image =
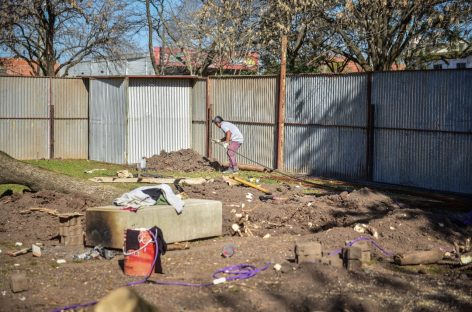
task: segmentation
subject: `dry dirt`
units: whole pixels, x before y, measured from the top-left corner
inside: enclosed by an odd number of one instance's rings
[[[183,149],[178,151],[173,152],[169,152],[161,151],[159,155],[155,155],[146,159],[147,161],[147,168],[150,170],[154,170],[159,171],[163,170],[172,171],[191,172],[200,171],[214,171],[219,164],[210,162],[209,160],[191,149]]]
[[[164,275],[153,275],[152,279],[201,283],[211,281],[211,273],[218,269],[232,264],[249,263],[262,267],[266,262],[282,264],[282,272],[276,272],[272,267],[253,278],[205,288],[194,288],[171,286],[141,285],[135,287],[138,293],[164,311],[380,311],[470,311],[472,307],[472,270],[449,265],[418,266],[403,268],[394,265],[378,251],[371,265],[357,273],[318,264],[297,266],[293,260],[294,242],[301,240],[319,240],[326,252],[342,247],[345,241],[364,235],[352,230],[356,223],[369,224],[379,232],[378,243],[387,250],[396,253],[439,247],[446,251],[452,251],[454,241],[461,242],[472,235],[471,227],[460,224],[456,217],[472,208],[471,200],[443,199],[397,195],[364,188],[351,192],[335,192],[319,197],[303,195],[304,186],[287,184],[265,185],[276,195],[286,200],[259,201],[260,191],[240,186],[229,186],[219,177],[214,183],[185,187],[186,194],[194,198],[215,199],[223,201],[224,237],[191,242],[188,250],[168,252],[163,258]],[[99,299],[112,290],[136,279],[124,275],[120,267],[121,255],[109,260],[72,261],[73,255],[81,252],[84,248],[67,248],[58,244],[58,222],[56,218],[40,212],[20,214],[22,210],[33,207],[55,208],[62,212],[83,211],[94,204],[82,199],[51,192],[0,197],[0,292],[0,311],[46,311],[66,305]],[[15,249],[14,244],[20,240],[25,246],[41,241],[45,246],[42,258],[33,258],[31,254],[14,257],[7,256],[6,251]],[[28,291],[15,294],[10,291],[8,283],[11,272],[17,268],[28,273],[30,287]],[[235,255],[229,259],[220,256],[223,247],[228,241],[238,246]],[[243,230],[253,234],[233,235],[231,228],[232,223],[240,223]],[[58,266],[56,259],[66,259],[67,263]],[[243,214],[242,222],[237,216]]]

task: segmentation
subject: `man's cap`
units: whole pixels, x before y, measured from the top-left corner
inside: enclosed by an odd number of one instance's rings
[[[215,116],[213,120],[211,121],[214,123],[222,123],[220,122],[224,121],[222,117],[220,116]]]

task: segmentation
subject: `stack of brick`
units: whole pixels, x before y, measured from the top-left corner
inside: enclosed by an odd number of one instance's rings
[[[371,261],[371,243],[368,241],[361,241],[357,242],[355,246],[347,247],[343,248],[342,252],[344,267],[349,271],[358,271],[364,266]]]
[[[297,242],[295,246],[295,252],[296,262],[300,264],[301,263],[320,263],[322,256],[322,248],[321,243],[317,242]]]
[[[68,246],[76,246],[84,244],[84,235],[82,223],[82,216],[72,215],[60,215],[59,217],[60,225],[59,230],[60,240],[61,244]]]

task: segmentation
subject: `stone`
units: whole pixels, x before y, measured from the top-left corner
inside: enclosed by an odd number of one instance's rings
[[[28,282],[26,274],[26,272],[14,271],[10,277],[10,286],[11,290],[15,293],[28,290]]]
[[[321,263],[322,261],[322,257],[319,257],[315,255],[296,255],[296,261],[298,264],[305,263]]]
[[[164,235],[164,239],[169,243],[188,241],[202,238],[213,237],[222,235],[222,203],[219,201],[195,199],[187,199],[183,210],[181,214],[177,214],[174,208],[169,205],[162,205],[143,207],[136,212],[132,212],[124,210],[120,210],[120,207],[112,206],[89,208],[86,212],[86,244],[92,246],[101,245],[106,248],[112,248],[121,249],[123,246],[125,229],[148,228],[158,226],[162,231]]]
[[[321,243],[317,242],[297,242],[295,246],[295,251],[296,255],[314,255],[320,258],[322,257],[322,248]]]
[[[94,308],[94,312],[156,312],[159,310],[157,308],[146,301],[137,294],[134,290],[129,287],[122,287],[111,292],[99,301]]]
[[[360,260],[362,257],[362,252],[360,248],[356,247],[344,247],[342,251],[343,259],[348,260]]]
[[[343,260],[338,256],[331,256],[327,258],[329,259],[329,265],[338,268],[342,268],[343,266]]]
[[[32,250],[33,256],[37,257],[41,257],[42,254],[41,249],[40,247],[34,244],[32,246]]]

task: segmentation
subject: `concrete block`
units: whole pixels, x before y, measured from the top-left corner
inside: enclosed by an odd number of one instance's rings
[[[338,256],[330,256],[326,258],[329,260],[329,265],[338,268],[342,268],[343,266],[343,259],[342,259]]]
[[[362,262],[359,260],[350,259],[346,260],[345,258],[344,263],[344,264],[347,270],[350,271],[357,271],[361,270],[362,266]]]
[[[303,263],[321,263],[323,258],[316,255],[296,255],[296,261],[298,264]]]
[[[78,225],[74,226],[64,227],[60,227],[59,230],[59,235],[62,236],[72,236],[83,235],[83,230],[82,226]]]
[[[362,257],[362,252],[360,248],[356,247],[346,247],[342,249],[343,259],[348,260],[353,260],[351,259],[360,260]]]
[[[222,235],[222,203],[219,201],[195,199],[187,199],[182,213],[178,215],[173,207],[169,205],[163,205],[144,207],[135,212],[120,210],[120,207],[112,206],[89,208],[86,212],[86,244],[90,246],[94,246],[101,244],[103,247],[121,249],[123,248],[124,234],[126,229],[159,227],[163,231],[164,239],[169,243],[191,240]]]
[[[319,258],[323,257],[322,256],[322,248],[321,243],[317,242],[297,242],[295,246],[295,254],[298,255],[313,255]]]
[[[11,276],[10,277],[10,287],[12,291],[14,293],[23,291],[28,290],[28,282],[26,272],[15,271],[17,272],[13,272]]]

